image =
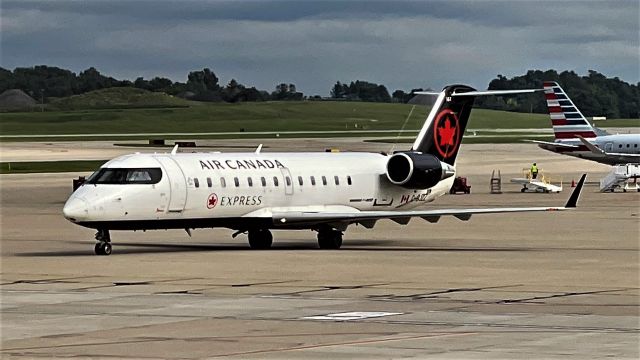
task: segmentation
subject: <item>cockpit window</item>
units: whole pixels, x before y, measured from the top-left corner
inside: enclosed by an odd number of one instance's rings
[[[162,172],[160,168],[101,168],[89,177],[86,182],[88,184],[156,184],[162,179]]]

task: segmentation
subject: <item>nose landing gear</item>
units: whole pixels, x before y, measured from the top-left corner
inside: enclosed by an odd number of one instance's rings
[[[109,230],[101,229],[95,234],[95,239],[99,242],[95,244],[94,250],[96,255],[109,255],[112,253],[112,249],[110,235]]]

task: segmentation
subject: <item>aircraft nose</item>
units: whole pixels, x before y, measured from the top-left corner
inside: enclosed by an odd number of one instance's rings
[[[83,199],[79,197],[73,196],[68,199],[63,208],[64,217],[73,222],[79,221],[87,218],[88,214],[88,203]]]

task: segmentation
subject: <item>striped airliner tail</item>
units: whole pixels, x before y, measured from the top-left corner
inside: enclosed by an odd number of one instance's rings
[[[577,139],[578,135],[584,138],[593,138],[597,136],[598,129],[592,126],[565,93],[558,83],[554,82],[544,82],[544,87],[545,95],[556,140]]]

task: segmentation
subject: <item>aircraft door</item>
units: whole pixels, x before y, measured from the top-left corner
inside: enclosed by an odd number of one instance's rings
[[[607,142],[605,145],[605,152],[612,152],[613,147],[613,143],[611,142]]]
[[[168,208],[168,212],[180,212],[184,210],[187,196],[186,180],[182,170],[175,160],[168,156],[164,157],[160,156],[156,157],[164,169],[165,175],[168,179],[170,184],[170,198]]]
[[[285,191],[286,196],[287,195],[293,195],[293,180],[291,176],[290,172],[288,168],[281,168],[281,171],[283,175],[283,179]]]

